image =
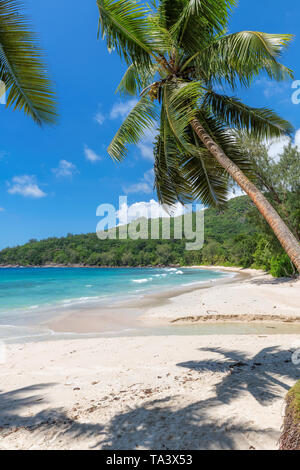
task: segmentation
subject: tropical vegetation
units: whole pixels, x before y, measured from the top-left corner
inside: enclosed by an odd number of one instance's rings
[[[235,6],[235,0],[156,0],[146,5],[133,0],[97,0],[99,11],[99,27],[110,51],[116,51],[126,63],[128,68],[118,88],[123,95],[137,95],[140,99],[127,117],[110,144],[108,151],[113,160],[121,161],[127,155],[129,144],[136,144],[149,129],[157,128],[154,150],[155,187],[160,202],[171,205],[178,201],[185,203],[191,200],[199,200],[206,205],[220,208],[226,203],[232,180],[240,186],[251,199],[272,229],[286,253],[300,273],[300,245],[298,240],[256,184],[256,177],[251,160],[242,150],[235,135],[236,130],[243,130],[260,139],[270,139],[293,134],[293,127],[269,108],[251,108],[229,93],[235,93],[238,86],[249,87],[261,72],[274,80],[281,81],[292,77],[292,71],[279,62],[282,53],[292,39],[292,35],[248,31],[226,34],[231,9]]]
[[[0,265],[42,266],[51,264],[93,266],[122,266],[129,267],[165,265],[199,265],[204,264],[237,266],[259,268],[267,271],[276,277],[295,275],[295,269],[269,226],[246,195],[229,200],[222,209],[210,208],[205,211],[205,244],[201,251],[186,251],[186,239],[176,240],[174,236],[174,227],[175,219],[171,219],[171,240],[143,240],[99,240],[96,234],[72,235],[62,238],[50,238],[42,241],[32,240],[27,244],[13,248],[6,248],[0,252]],[[256,173],[257,185],[266,192],[266,196],[277,209],[298,239],[300,231],[300,154],[298,148],[289,144],[275,160],[269,157],[267,146],[254,139],[247,139],[245,135],[239,135],[241,149],[250,153]],[[152,222],[149,221],[149,234]],[[161,231],[162,220],[160,221],[160,235]]]
[[[15,110],[23,110],[25,114],[31,117],[38,125],[49,124],[53,124],[56,120],[56,99],[52,84],[36,34],[32,32],[30,23],[24,16],[22,12],[22,4],[14,0],[0,0],[0,96],[7,92],[6,106],[11,107]]]
[[[14,265],[31,266],[47,265],[52,263],[65,265],[72,264],[99,266],[124,266],[129,267],[167,265],[175,264],[190,265],[202,263],[213,264],[251,264],[254,260],[252,256],[255,251],[257,231],[248,217],[251,211],[251,204],[247,197],[240,197],[229,201],[226,211],[220,214],[216,208],[207,209],[205,213],[205,245],[202,251],[185,251],[186,239],[174,240],[174,219],[171,220],[171,240],[153,240],[149,239],[129,240],[99,240],[96,233],[77,235],[68,234],[68,236],[61,238],[50,238],[39,241],[32,239],[26,245],[3,249],[0,253],[0,265]],[[161,221],[160,219],[160,234],[161,232]]]
[[[280,450],[300,450],[300,381],[298,381],[294,387],[288,392],[286,399],[286,409],[283,428],[283,432],[280,441]]]

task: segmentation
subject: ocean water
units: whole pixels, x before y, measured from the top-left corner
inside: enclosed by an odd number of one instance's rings
[[[51,318],[51,313],[70,308],[85,308],[106,305],[127,299],[133,299],[143,295],[219,279],[229,275],[220,272],[197,269],[179,268],[142,268],[138,269],[88,268],[0,268],[0,339],[15,339],[29,337],[41,337],[52,332],[41,331],[40,325]]]

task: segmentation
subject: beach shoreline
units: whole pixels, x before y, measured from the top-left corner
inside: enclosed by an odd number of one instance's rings
[[[188,269],[180,270],[176,268],[158,269],[125,269],[119,272],[111,269],[91,272],[86,269],[78,270],[62,270],[24,269],[2,270],[1,280],[3,284],[2,295],[3,302],[0,307],[1,331],[1,340],[5,335],[12,336],[13,340],[21,336],[31,335],[30,329],[34,329],[33,333],[37,338],[36,329],[43,329],[38,336],[44,336],[56,332],[47,324],[69,317],[68,326],[58,329],[59,332],[72,333],[97,333],[118,329],[123,329],[131,326],[135,318],[139,316],[141,309],[156,304],[175,292],[187,292],[195,287],[184,287],[185,283],[195,281],[200,285],[216,278],[224,277],[224,273],[207,273],[203,270],[199,272]],[[84,318],[82,330],[77,326],[73,326],[73,316],[75,320],[80,317]],[[86,321],[89,316],[91,321]],[[4,297],[7,290],[7,298]]]
[[[204,269],[232,273],[234,276],[194,284],[190,286],[183,286],[143,295],[138,298],[120,302],[112,306],[98,306],[94,308],[85,308],[81,310],[69,310],[44,325],[55,332],[82,333],[97,333],[115,331],[119,328],[123,329],[130,328],[141,329],[173,324],[239,322],[264,322],[300,323],[300,280],[288,279],[276,279],[262,271],[250,269],[234,268],[228,268],[220,266],[195,266],[190,269]]]
[[[0,449],[48,449],[179,450],[192,449],[277,450],[283,420],[285,395],[300,377],[300,367],[292,362],[292,355],[300,346],[300,334],[273,334],[269,333],[245,334],[220,334],[221,328],[219,334],[173,335],[142,335],[67,339],[11,344],[5,345],[6,359],[0,366],[3,379],[0,394]],[[240,273],[236,276],[211,283],[207,286],[190,286],[190,292],[160,293],[155,304],[152,297],[143,300],[143,315],[137,315],[144,326],[169,325],[175,333],[180,322],[192,329],[208,321],[216,322],[211,310],[205,316],[205,322],[196,318],[202,311],[213,308],[218,309],[218,323],[225,325],[229,315],[237,311],[247,323],[260,314],[262,323],[268,324],[270,311],[273,320],[300,321],[299,280],[274,279],[262,272]],[[89,318],[80,312],[81,324],[90,329]],[[66,321],[75,323],[76,311]],[[97,308],[94,313],[97,328],[97,312]]]
[[[152,318],[149,324],[147,317],[147,311],[154,307],[160,308],[169,303],[171,299],[177,298],[184,294],[188,294],[198,290],[208,289],[216,285],[222,285],[235,283],[239,280],[245,280],[252,276],[248,273],[241,273],[238,271],[232,271],[233,276],[210,280],[195,282],[190,285],[183,285],[179,287],[167,288],[150,293],[146,293],[129,300],[116,301],[111,305],[98,305],[92,308],[72,309],[68,309],[64,313],[60,312],[58,316],[52,320],[43,324],[53,332],[84,333],[96,333],[105,332],[120,326],[130,328],[139,328],[155,326],[169,323],[169,321],[159,320]],[[220,268],[212,271],[223,272]],[[201,267],[194,267],[190,269],[201,269]]]

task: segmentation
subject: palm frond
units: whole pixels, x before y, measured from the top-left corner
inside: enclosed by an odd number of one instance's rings
[[[172,28],[172,32],[178,37],[178,45],[191,52],[196,50],[199,47],[203,47],[203,41],[223,31],[228,21],[230,12],[232,8],[237,2],[234,0],[183,0],[181,3],[181,10],[176,22]]]
[[[212,207],[220,207],[226,203],[228,196],[228,191],[229,187],[228,182],[228,178],[214,163],[209,152],[199,148],[194,154],[184,159],[186,160],[182,171],[184,176],[189,183],[190,189],[194,199],[201,201],[202,204]]]
[[[120,161],[127,155],[128,150],[127,145],[130,144],[137,144],[148,129],[153,127],[157,119],[156,106],[147,96],[141,98],[128,115],[122,124],[109,146],[108,151],[109,155],[115,160]]]
[[[262,139],[270,139],[280,137],[284,135],[291,135],[294,131],[294,129],[290,123],[279,116],[272,110],[265,108],[253,108],[246,105],[236,98],[218,94],[212,91],[206,93],[203,102],[203,107],[207,107],[219,119],[228,125],[238,129],[244,129],[251,133],[255,136]]]
[[[194,118],[197,111],[197,104],[200,96],[200,84],[197,82],[189,82],[177,80],[176,81],[167,83],[163,88],[163,101],[167,119],[174,137],[183,148],[187,148],[187,143],[184,138],[185,132],[191,121]]]
[[[157,137],[154,148],[154,158],[155,162],[154,167],[155,183],[155,187],[159,202],[168,206],[173,206],[177,201],[181,199],[181,189],[178,188],[178,179],[182,180],[180,173],[176,167],[177,166],[170,165],[170,156],[171,158],[170,147],[172,144],[169,137],[161,134]],[[178,149],[174,149],[173,159],[175,162],[178,155]]]
[[[148,15],[149,28],[151,32],[151,44],[154,51],[161,55],[168,54],[174,49],[176,45],[173,37],[170,31],[162,25],[161,16],[157,15]]]
[[[151,63],[151,57],[152,53],[149,41],[149,25],[147,18],[149,11],[146,7],[142,6],[133,0],[97,0],[99,12],[99,27],[102,31],[102,39],[106,38],[107,44],[109,50],[115,50],[125,60],[127,64],[134,63],[145,67],[149,67]]]
[[[246,155],[241,150],[235,135],[234,132],[225,125],[223,121],[211,113],[209,109],[202,108],[197,114],[197,118],[201,124],[214,141],[224,152],[245,174],[249,179],[253,179],[254,176],[252,164]],[[204,149],[207,149],[199,139],[197,144]],[[212,155],[210,156],[214,161],[215,165],[220,166]],[[219,171],[225,171],[221,166]]]
[[[255,78],[262,72],[266,72],[269,77],[278,81],[288,79],[293,77],[293,72],[282,64],[278,62],[282,52],[289,44],[293,38],[293,35],[268,34],[260,32],[244,31],[220,37],[212,40],[210,45],[203,48],[190,57],[183,66],[182,69],[192,65],[196,68],[196,76],[201,75],[204,70],[208,79],[213,83],[226,83],[234,89],[238,82],[244,86],[249,86]]]
[[[134,96],[138,94],[145,88],[153,82],[155,74],[157,70],[157,66],[153,66],[145,71],[143,68],[141,68],[134,64],[131,64],[126,71],[116,91],[124,95],[130,95]]]
[[[183,4],[183,0],[159,0],[159,4],[157,8],[158,15],[161,20],[161,25],[165,27],[169,32],[174,26],[177,22],[182,12]]]
[[[172,206],[178,201],[183,204],[192,200],[191,193],[188,183],[181,172],[180,163],[180,151],[170,129],[164,108],[162,105],[161,114],[161,120],[160,133],[157,138],[155,143],[154,154],[155,162],[154,166],[155,182],[155,186],[158,198],[160,203]]]
[[[4,0],[0,2],[0,79],[4,82],[5,86],[8,91],[7,103],[7,107],[11,106],[16,110],[22,110],[34,120],[38,125],[55,123],[57,117],[56,110],[56,101],[53,89],[53,85],[50,80],[48,72],[43,59],[43,54],[38,44],[37,36],[31,31],[29,23],[20,11],[21,4],[17,1]]]
[[[196,199],[207,205],[220,207],[226,201],[228,193],[228,176],[223,169],[219,166],[214,158],[193,133],[190,123],[193,118],[198,117],[197,102],[199,98],[200,83],[179,83],[175,85],[165,87],[162,108],[164,112],[160,120],[164,123],[164,133],[161,132],[161,136],[157,150],[160,159],[156,158],[156,186],[158,190],[158,197],[169,204],[175,200],[182,202]],[[221,141],[219,128],[219,142]]]

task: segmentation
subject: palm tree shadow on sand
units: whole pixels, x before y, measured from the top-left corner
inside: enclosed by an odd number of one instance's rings
[[[251,358],[242,352],[223,348],[201,348],[201,351],[213,352],[220,355],[220,360],[191,361],[183,363],[177,364],[178,366],[202,372],[208,371],[229,372],[216,387],[216,399],[224,403],[228,403],[237,398],[243,393],[247,392],[251,394],[261,405],[266,406],[271,402],[276,399],[283,396],[286,391],[290,389],[290,385],[283,381],[283,378],[297,380],[300,376],[300,369],[292,363],[291,356],[293,351],[283,351],[276,347],[263,348],[258,354]]]
[[[217,405],[214,399],[200,401],[179,409],[175,409],[176,397],[169,397],[163,400],[156,400],[136,408],[131,411],[117,415],[112,420],[107,434],[107,438],[103,443],[103,449],[146,449],[169,450],[211,450],[250,449],[252,441],[250,436],[264,436],[266,431],[257,428],[250,422],[242,422],[234,417],[230,419],[222,419],[212,416],[212,408]],[[272,440],[278,439],[270,429],[268,434]]]
[[[259,434],[261,431],[248,424],[235,423],[234,420],[219,421],[207,416],[207,412],[214,404],[214,400],[204,400],[176,410],[174,404],[174,397],[150,401],[129,411],[117,414],[106,426],[100,423],[86,423],[70,418],[65,410],[48,408],[41,392],[56,385],[48,383],[36,385],[0,394],[0,434],[1,440],[20,431],[28,431],[30,446],[36,448],[44,444],[48,449],[60,447],[59,442],[67,442],[67,448],[81,448],[80,442],[83,448],[120,450],[125,449],[131,450],[140,448],[173,450],[182,449],[212,449],[216,448],[227,449],[235,448],[236,437],[252,433]],[[41,411],[34,414],[34,407],[42,403],[46,407]],[[214,439],[210,438],[212,430]],[[30,413],[23,412],[30,409]]]
[[[248,393],[263,406],[267,406],[275,400],[283,397],[290,386],[284,379],[297,380],[300,376],[300,369],[291,362],[291,351],[283,351],[276,347],[269,347],[262,350],[253,357],[249,357],[240,351],[221,348],[201,348],[201,351],[212,352],[220,356],[220,360],[189,361],[176,366],[203,372],[222,372],[226,374],[215,387],[216,396],[207,400],[199,401],[181,409],[174,409],[176,405],[176,397],[153,401],[144,406],[116,416],[112,420],[107,440],[103,443],[106,448],[125,448],[125,440],[122,436],[126,435],[126,441],[130,443],[130,449],[135,449],[134,442],[143,448],[166,449],[247,449],[256,445],[260,438],[268,436],[270,442],[276,443],[279,436],[279,430],[269,429],[266,422],[266,429],[256,428],[253,422],[243,420],[243,412],[230,418],[218,418],[218,408],[223,404],[229,404],[235,400],[244,393]]]
[[[220,405],[231,403],[244,393],[250,393],[261,405],[266,406],[278,397],[282,397],[290,387],[283,378],[296,380],[300,375],[300,369],[291,363],[291,352],[272,347],[263,349],[253,358],[249,358],[243,352],[221,348],[206,348],[200,350],[219,354],[221,359],[202,361],[191,361],[176,365],[201,372],[228,372],[215,387],[216,396],[203,400],[199,400],[179,408],[176,396],[168,396],[162,399],[148,400],[141,405],[126,409],[113,416],[109,422],[101,422],[101,404],[95,411],[95,415],[90,417],[85,413],[78,419],[72,418],[66,410],[49,408],[44,400],[42,391],[56,384],[41,384],[0,394],[0,436],[4,437],[22,428],[39,437],[43,434],[49,448],[56,448],[59,442],[66,442],[68,448],[85,448],[121,450],[126,449],[163,449],[167,450],[190,449],[247,449],[256,445],[261,436],[270,438],[270,442],[277,442],[278,432],[268,428],[262,429],[243,417],[243,412],[234,415],[229,418],[220,414]],[[43,411],[34,412],[34,407],[39,404]],[[31,412],[24,414],[25,408]]]
[[[52,448],[51,439],[54,435],[53,446],[66,435],[71,438],[84,437],[88,439],[102,434],[104,429],[101,424],[81,423],[73,419],[69,416],[67,411],[62,408],[49,408],[42,392],[57,385],[49,382],[45,384],[39,384],[14,390],[6,393],[0,393],[0,441],[9,435],[14,434],[21,430],[26,430],[34,436],[36,436],[35,432],[38,431],[39,438],[44,435],[44,439],[50,444],[46,447]],[[42,406],[43,410],[38,412],[34,412],[35,406]],[[32,446],[35,447],[36,439],[32,438]]]

